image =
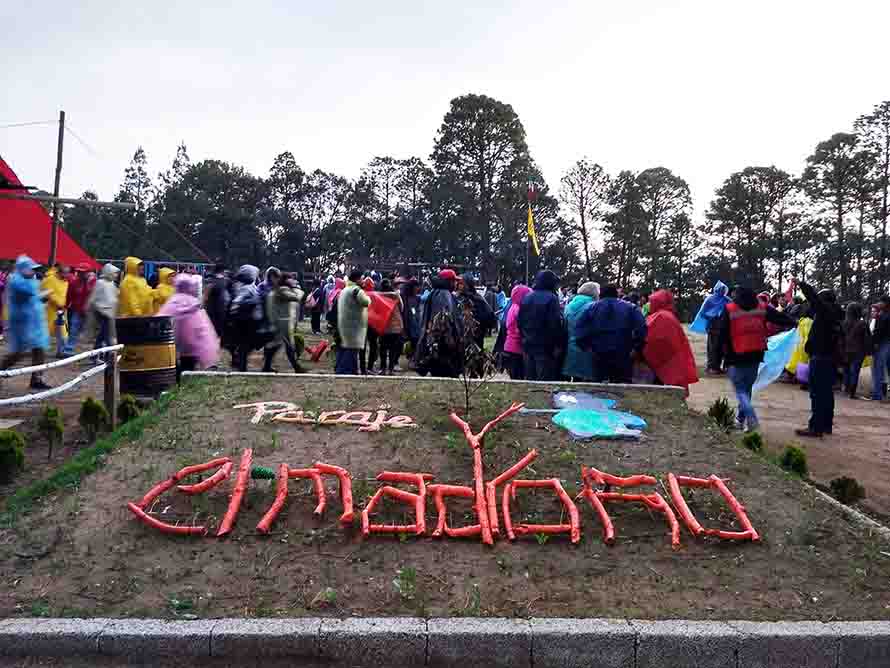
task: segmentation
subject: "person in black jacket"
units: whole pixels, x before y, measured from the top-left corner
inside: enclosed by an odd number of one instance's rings
[[[493,310],[486,300],[477,293],[475,279],[469,274],[464,274],[462,278],[463,284],[461,292],[457,295],[458,303],[462,308],[470,308],[477,323],[476,331],[473,339],[477,346],[482,350],[485,336],[493,329],[497,322]]]
[[[872,369],[873,386],[871,396],[872,400],[879,401],[886,398],[887,390],[886,377],[887,369],[890,364],[890,296],[884,295],[880,301],[872,339],[872,344],[874,353]]]
[[[810,357],[809,372],[809,390],[811,401],[811,416],[807,428],[794,431],[798,436],[820,438],[825,434],[831,434],[833,429],[834,405],[834,385],[837,373],[836,359],[842,339],[841,323],[843,319],[842,311],[832,290],[826,289],[818,292],[806,282],[800,282],[799,287],[809,303],[810,313],[813,319],[805,350]]]
[[[224,264],[219,263],[214,266],[213,273],[205,298],[205,308],[218,337],[222,339],[225,333],[225,326],[230,303],[232,298],[232,283],[226,275],[226,268]]]
[[[530,380],[551,381],[559,380],[563,357],[567,348],[567,330],[557,291],[560,279],[554,272],[546,270],[538,273],[534,281],[533,291],[524,298],[520,307],[518,319],[524,356],[526,379]]]

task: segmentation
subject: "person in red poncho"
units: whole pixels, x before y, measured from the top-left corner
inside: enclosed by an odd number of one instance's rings
[[[648,334],[642,354],[646,362],[652,369],[660,382],[664,384],[684,387],[688,397],[689,385],[698,382],[698,375],[692,350],[682,326],[675,314],[673,294],[667,290],[659,290],[650,296],[649,301],[650,309],[647,321]]]

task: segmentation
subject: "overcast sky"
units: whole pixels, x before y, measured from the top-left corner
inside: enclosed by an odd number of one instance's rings
[[[626,2],[591,0],[485,1],[251,1],[220,8],[202,0],[142,3],[113,1],[35,2],[5,2],[0,9],[0,31],[6,60],[0,71],[0,124],[51,119],[65,108],[70,126],[92,149],[67,136],[61,192],[70,196],[92,188],[108,199],[115,193],[127,163],[139,144],[147,150],[152,174],[168,167],[179,141],[185,141],[193,161],[214,157],[239,164],[264,177],[277,154],[290,149],[304,169],[322,168],[353,177],[376,155],[428,157],[450,98],[469,92],[484,93],[512,104],[526,127],[530,148],[552,188],[572,161],[586,155],[613,172],[665,165],[690,183],[699,213],[727,174],[749,165],[773,164],[796,173],[817,142],[850,127],[855,118],[890,96],[890,1],[846,0],[842,3],[787,0],[637,0]],[[0,152],[25,183],[52,190],[56,133],[49,125],[0,130]]]

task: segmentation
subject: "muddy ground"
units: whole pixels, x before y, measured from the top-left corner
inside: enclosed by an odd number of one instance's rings
[[[633,504],[610,505],[618,537],[613,548],[603,545],[600,526],[589,507],[580,503],[584,537],[576,547],[564,537],[525,537],[512,544],[503,539],[490,549],[473,540],[380,536],[363,539],[358,527],[340,528],[336,480],[327,480],[329,508],[321,521],[312,516],[315,501],[308,482],[291,481],[289,499],[270,536],[259,535],[254,527],[274,499],[274,481],[253,481],[233,533],[228,539],[170,537],[139,524],[124,507],[180,467],[253,448],[255,464],[274,467],[283,462],[298,468],[323,459],[352,471],[357,508],[380,486],[373,478],[382,470],[429,471],[440,483],[469,484],[472,478],[472,451],[446,414],[462,404],[460,385],[444,382],[283,379],[200,379],[185,386],[157,425],[107,458],[105,466],[74,489],[47,498],[0,535],[0,615],[34,615],[214,617],[229,616],[372,615],[612,616],[713,619],[878,619],[890,617],[890,548],[842,517],[807,486],[740,447],[673,396],[634,391],[621,398],[621,407],[647,419],[651,425],[642,441],[577,443],[542,417],[515,415],[498,427],[486,441],[485,464],[489,479],[535,447],[541,454],[522,477],[559,477],[571,495],[578,491],[581,463],[618,474],[651,473],[665,481],[667,473],[725,476],[764,539],[756,545],[694,539],[683,529],[681,550],[672,551],[663,519]],[[238,403],[275,399],[291,401],[308,410],[386,409],[416,418],[419,429],[359,433],[350,428],[250,422],[249,411],[232,409]],[[232,487],[232,481],[196,498],[168,492],[152,510],[168,522],[219,524]],[[548,406],[548,390],[493,384],[476,394],[472,422],[477,429],[516,399],[538,408]],[[563,512],[551,493],[522,493],[513,521],[558,522]],[[733,527],[734,518],[714,494],[701,492],[688,495],[692,509],[706,526]],[[450,524],[473,523],[469,501],[449,501]],[[387,501],[378,521],[409,522],[407,508]],[[434,504],[429,503],[426,523],[435,524]]]
[[[810,415],[810,394],[795,385],[776,382],[754,397],[766,446],[771,452],[779,453],[788,445],[795,445],[806,450],[811,479],[826,487],[834,477],[852,476],[865,486],[867,495],[861,506],[885,524],[890,522],[890,404],[850,399],[840,391],[835,393],[836,407],[833,435],[817,440],[799,438],[793,433],[796,428],[805,427]],[[689,334],[700,366],[701,381],[691,387],[690,407],[704,412],[717,397],[726,396],[735,408],[734,394],[730,381],[724,376],[715,377],[703,375],[706,337]],[[871,385],[870,369],[862,369],[859,396],[868,396]]]

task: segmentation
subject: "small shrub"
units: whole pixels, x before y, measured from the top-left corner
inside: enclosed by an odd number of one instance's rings
[[[731,407],[727,398],[722,397],[714,401],[707,412],[708,416],[712,418],[719,428],[728,433],[735,427],[736,421],[736,415],[735,410]]]
[[[107,410],[103,404],[92,397],[88,397],[83,403],[81,409],[79,419],[79,423],[86,432],[89,441],[93,442],[101,431],[107,429],[110,424],[110,417]]]
[[[409,566],[397,570],[397,578],[392,582],[395,589],[404,601],[412,600],[416,597],[417,591],[416,578],[417,574],[415,568]]]
[[[141,414],[142,410],[135,396],[131,394],[122,394],[118,407],[118,418],[122,424],[128,422]]]
[[[742,440],[742,444],[748,449],[756,453],[762,452],[764,445],[763,438],[759,432],[752,432],[745,435]]]
[[[847,505],[852,505],[865,498],[866,494],[865,488],[854,478],[845,476],[831,480],[830,485],[832,495],[839,501]]]
[[[47,406],[44,411],[39,421],[38,426],[41,433],[47,440],[49,447],[47,461],[51,460],[54,446],[62,444],[64,436],[64,423],[60,409],[53,406]]]
[[[782,455],[780,461],[782,468],[802,476],[807,476],[808,469],[805,452],[800,448],[793,446],[787,446]]]
[[[24,454],[25,442],[22,436],[17,432],[10,430],[0,430],[0,482],[7,482],[11,481],[24,464]]]

